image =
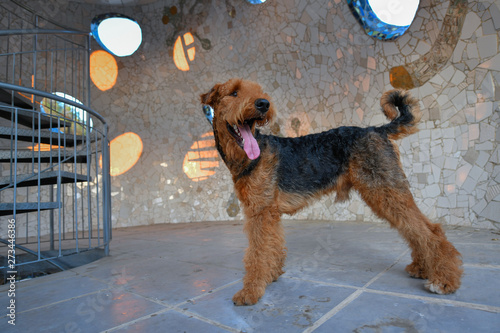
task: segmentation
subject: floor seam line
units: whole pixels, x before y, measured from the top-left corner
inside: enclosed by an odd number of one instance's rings
[[[124,285],[123,287],[115,288],[111,288],[116,291],[120,291],[128,293],[132,295],[134,295],[140,298],[151,302],[168,308],[172,308],[175,306],[164,301],[147,296],[141,294],[130,289],[128,289],[133,287],[131,286],[130,285],[127,289]]]
[[[350,304],[359,297],[362,293],[366,291],[368,286],[369,286],[393,267],[408,253],[409,249],[407,249],[399,255],[393,263],[367,282],[362,288],[360,288],[351,294],[340,303],[331,310],[321,317],[315,322],[310,327],[303,331],[303,333],[308,333],[312,332],[334,316],[343,309]]]
[[[154,315],[159,315],[166,312],[173,310],[173,309],[174,308],[170,307],[168,308],[162,309],[144,316],[135,319],[128,322],[124,323],[121,324],[105,330],[100,333],[112,332],[122,328],[127,327],[136,323],[150,318]]]
[[[447,299],[442,299],[434,297],[408,294],[388,291],[384,291],[373,289],[368,288],[363,291],[368,293],[385,295],[415,300],[425,301],[427,302],[444,305],[448,305],[485,311],[495,313],[500,313],[500,307],[483,304],[466,302]]]
[[[401,253],[391,265],[379,273],[369,281],[363,286],[363,289],[366,289],[383,275],[391,269],[397,264],[399,263],[404,256],[406,256],[410,249],[406,249]]]
[[[343,288],[354,289],[358,290],[364,288],[361,286],[357,286],[340,284],[329,282],[307,279],[291,276],[284,276],[279,278],[287,279],[296,280],[313,283],[327,286]]]
[[[500,269],[500,265],[481,264],[464,263],[463,265],[464,267],[479,268],[496,269]]]
[[[308,333],[312,332],[334,316],[343,309],[350,304],[355,300],[364,292],[363,288],[359,289],[358,289],[347,297],[341,302],[336,306],[321,317],[309,327],[305,330],[304,329],[303,333]]]
[[[174,305],[173,307],[176,308],[186,304],[191,304],[198,299],[214,293],[234,285],[242,281],[242,279],[239,279],[232,282],[226,284],[222,286],[216,288],[197,296],[191,298],[187,300],[180,303]]]
[[[200,315],[194,312],[177,308],[173,308],[172,310],[187,316],[192,317],[209,324],[226,330],[230,332],[236,333],[240,333],[242,331],[226,325],[218,322],[214,320]]]
[[[16,315],[30,312],[36,310],[55,305],[69,301],[87,296],[96,294],[100,292],[107,291],[111,290],[111,288],[104,288],[106,289],[102,289],[84,294],[78,295],[73,297],[58,301],[50,303],[36,307],[30,309],[17,312],[16,310]],[[7,317],[7,315],[0,317],[1,318]]]

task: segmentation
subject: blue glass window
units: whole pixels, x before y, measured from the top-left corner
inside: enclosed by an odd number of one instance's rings
[[[419,4],[419,0],[347,0],[347,4],[358,21],[369,36],[382,40],[393,40],[404,34],[411,24],[415,16]]]

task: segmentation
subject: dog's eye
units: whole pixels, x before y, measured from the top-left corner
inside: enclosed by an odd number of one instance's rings
[[[230,96],[237,97],[237,91],[235,91],[231,93]]]

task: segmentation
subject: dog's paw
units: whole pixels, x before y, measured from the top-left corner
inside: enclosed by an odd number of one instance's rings
[[[455,293],[454,292],[460,287],[460,282],[456,283],[442,283],[435,281],[427,281],[425,284],[425,288],[431,292],[442,295]]]
[[[461,264],[461,261],[456,260],[452,263],[457,265],[451,265],[445,270],[437,271],[432,272],[428,278],[425,285],[426,289],[432,292],[439,294],[449,294],[453,293],[458,290],[461,284],[461,277],[463,273],[463,268],[459,267],[458,265]]]
[[[233,300],[234,305],[240,306],[245,305],[252,305],[256,304],[262,295],[260,295],[254,292],[250,292],[250,291],[244,288],[238,292],[234,295],[232,300]]]
[[[428,277],[421,266],[421,265],[418,264],[414,262],[406,266],[405,271],[413,278],[423,279],[427,279]]]
[[[428,281],[428,282],[425,283],[425,288],[431,292],[442,295],[444,294],[448,294],[445,291],[446,285],[444,285],[437,283],[432,283]]]

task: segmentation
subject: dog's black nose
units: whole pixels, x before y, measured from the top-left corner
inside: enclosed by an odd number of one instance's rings
[[[264,99],[257,99],[255,102],[255,106],[258,111],[264,114],[268,111],[270,106],[270,102],[268,100]]]

